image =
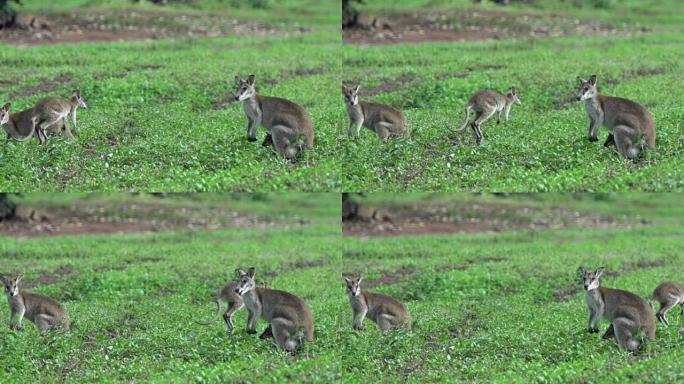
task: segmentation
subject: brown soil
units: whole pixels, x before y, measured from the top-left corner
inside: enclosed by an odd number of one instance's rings
[[[367,45],[406,43],[445,42],[483,40],[498,40],[514,38],[532,38],[577,35],[585,36],[592,35],[623,35],[644,33],[650,30],[643,28],[630,30],[591,20],[581,20],[553,15],[549,16],[491,11],[462,11],[450,12],[417,11],[409,13],[401,13],[390,15],[364,15],[359,26],[343,30],[343,41],[350,44]]]
[[[217,15],[184,14],[169,12],[146,10],[88,11],[75,10],[68,13],[49,15],[37,15],[36,19],[45,20],[35,27],[23,22],[18,28],[0,29],[0,43],[23,45],[35,45],[61,43],[108,42],[187,37],[215,37],[235,35],[255,36],[268,35],[284,35],[283,31],[278,30],[266,24],[239,20]],[[23,20],[31,20],[35,15],[22,15]],[[292,33],[307,32],[304,28]]]
[[[235,227],[244,228],[253,228],[284,227],[268,217],[238,212],[221,208],[209,207],[198,208],[189,206],[153,204],[104,204],[75,202],[68,206],[52,207],[21,207],[21,213],[40,209],[40,220],[28,218],[28,214],[22,214],[13,220],[0,222],[0,236],[27,237],[130,233],[172,231],[179,230],[212,230]],[[150,259],[138,261],[159,261]]]
[[[376,220],[344,220],[343,225],[343,233],[348,236],[365,237],[376,237],[465,233],[495,232],[525,230],[536,230],[559,229],[576,227],[589,228],[629,227],[648,223],[632,223],[608,216],[556,207],[552,208],[543,208],[521,205],[456,203],[452,204],[414,203],[415,204],[387,207],[379,207],[391,217],[391,222]]]

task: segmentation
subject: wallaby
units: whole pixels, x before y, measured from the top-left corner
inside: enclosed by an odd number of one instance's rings
[[[261,318],[269,322],[273,339],[278,346],[289,352],[294,352],[302,342],[304,338],[309,341],[313,341],[313,320],[311,311],[301,298],[284,291],[256,287],[255,278],[255,268],[251,267],[247,272],[239,270],[235,291],[241,296],[248,311],[247,333],[255,334],[257,320]]]
[[[43,140],[47,140],[47,133],[58,133],[63,130],[68,138],[75,141],[74,137],[66,122],[68,116],[71,116],[71,120],[73,124],[73,130],[76,131],[77,125],[77,109],[80,107],[87,109],[87,105],[85,101],[82,97],[79,90],[74,90],[70,101],[60,97],[47,97],[40,100],[36,105],[34,109],[38,117],[38,124],[36,128],[36,135],[43,135]]]
[[[26,110],[19,112],[10,115],[11,103],[6,103],[0,110],[0,122],[7,134],[7,137],[22,142],[28,141],[33,138],[36,131],[36,126],[38,122],[38,118],[35,112],[35,108],[30,108]],[[42,144],[42,136],[38,136],[38,140]]]
[[[668,326],[669,323],[665,316],[671,309],[677,305],[681,305],[681,313],[684,317],[684,288],[679,284],[675,282],[665,282],[656,287],[652,295],[652,299],[660,303],[660,308],[657,313],[656,316],[663,325]]]
[[[505,119],[504,123],[507,125],[512,104],[523,105],[517,94],[515,87],[510,87],[505,96],[494,90],[481,90],[475,93],[471,98],[465,108],[465,118],[462,126],[454,131],[457,132],[464,130],[468,125],[470,117],[470,110],[473,109],[476,113],[476,117],[471,126],[476,136],[476,142],[479,146],[483,138],[483,134],[480,126],[497,112],[497,124],[500,124],[501,117],[501,113],[504,112]]]
[[[375,132],[381,140],[387,140],[388,138],[402,135],[406,133],[406,121],[402,112],[394,107],[382,104],[360,101],[358,95],[360,84],[353,88],[348,87],[343,84],[342,89],[349,118],[348,133],[349,137],[354,137],[359,138],[361,127],[364,126]]]
[[[411,328],[411,320],[409,315],[403,304],[397,300],[389,296],[361,291],[360,284],[363,277],[353,278],[349,278],[343,275],[345,281],[353,315],[352,322],[353,329],[358,330],[363,330],[363,320],[367,317],[376,323],[381,332],[385,332],[393,328]]]
[[[589,314],[588,330],[592,333],[598,333],[600,322],[603,317],[612,323],[603,336],[604,339],[614,337],[621,348],[628,351],[635,351],[644,343],[644,337],[655,341],[655,324],[653,310],[647,301],[640,297],[627,291],[601,287],[599,279],[604,270],[602,266],[594,272],[589,272],[583,266],[578,269],[582,274]]]
[[[591,142],[598,141],[598,131],[602,125],[608,128],[611,132],[603,146],[615,145],[619,153],[627,159],[636,159],[648,148],[655,148],[656,133],[654,120],[650,113],[639,104],[628,99],[599,95],[597,88],[597,75],[592,75],[588,81],[578,77],[579,87],[577,101],[585,100],[585,106],[589,119],[588,137]]]
[[[13,278],[2,276],[0,278],[5,286],[7,296],[11,314],[9,324],[10,330],[15,330],[19,331],[23,330],[22,321],[25,317],[34,323],[41,334],[53,329],[61,328],[68,331],[70,323],[66,312],[64,308],[60,303],[53,299],[48,297],[19,290],[19,284],[22,278],[22,274]]]
[[[256,141],[256,132],[258,127],[262,126],[271,133],[272,142],[273,147],[278,154],[288,159],[293,159],[303,152],[304,147],[313,148],[314,133],[311,118],[307,111],[300,106],[286,99],[257,95],[255,85],[255,75],[250,75],[247,80],[243,80],[236,76],[237,88],[235,99],[243,102],[244,111],[248,120],[247,131],[247,140]],[[263,145],[268,145],[265,140]]]
[[[196,323],[203,325],[209,325],[215,323],[218,319],[221,311],[222,303],[226,303],[227,307],[225,313],[223,314],[223,318],[227,326],[227,330],[228,334],[232,335],[234,330],[234,324],[231,317],[237,312],[243,308],[244,304],[243,300],[236,292],[236,284],[234,281],[230,281],[219,291],[214,300],[217,306],[215,317],[207,322],[196,321]],[[270,325],[265,332],[259,337],[263,338],[267,335],[270,335]],[[261,286],[268,287],[265,283]]]

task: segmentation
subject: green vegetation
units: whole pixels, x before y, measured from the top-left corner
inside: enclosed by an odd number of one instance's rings
[[[411,139],[383,144],[365,128],[360,141],[347,141],[344,145],[342,189],[356,191],[457,191],[461,190],[528,191],[612,191],[635,190],[661,191],[684,190],[684,164],[680,155],[684,144],[684,112],[681,107],[684,67],[681,62],[683,17],[677,1],[644,2],[640,1],[613,2],[608,9],[576,8],[568,2],[536,2],[532,5],[519,4],[503,7],[489,3],[481,7],[469,1],[411,1],[401,2],[380,0],[368,3],[365,12],[399,14],[406,11],[445,15],[447,25],[454,10],[495,11],[508,17],[491,19],[515,30],[531,27],[531,23],[521,25],[521,15],[532,15],[553,23],[552,15],[604,23],[635,33],[646,27],[651,32],[629,36],[572,36],[543,39],[524,38],[483,42],[403,44],[363,47],[345,46],[344,80],[362,83],[361,98],[364,91],[373,90],[367,99],[400,107],[404,111],[413,134]],[[601,93],[629,98],[643,104],[655,117],[657,129],[657,147],[636,164],[623,160],[613,151],[586,140],[588,121],[583,104],[575,101],[577,75],[587,77],[597,73]],[[494,118],[482,125],[485,137],[482,146],[476,147],[472,129],[453,134],[445,127],[459,128],[464,118],[463,109],[473,93],[482,87],[502,91],[516,85],[524,106],[513,106],[509,126],[497,125]],[[601,141],[607,136],[606,128],[601,128]]]
[[[72,89],[80,89],[90,108],[79,112],[77,143],[62,138],[50,140],[43,148],[34,139],[31,143],[5,142],[0,147],[0,190],[18,191],[151,190],[176,191],[201,190],[259,191],[278,190],[327,191],[339,189],[340,180],[335,128],[342,117],[336,90],[339,84],[339,5],[334,1],[296,0],[273,2],[266,9],[243,6],[235,8],[224,2],[208,1],[161,7],[146,2],[142,5],[129,2],[72,0],[63,2],[33,1],[22,10],[55,16],[56,24],[68,11],[80,16],[104,13],[106,22],[119,28],[151,28],[185,35],[199,25],[212,29],[231,28],[230,20],[236,19],[258,32],[256,36],[232,36],[212,38],[183,37],[171,40],[49,45],[24,47],[4,46],[0,53],[0,64],[3,70],[1,101],[12,101],[13,111],[24,110],[46,95],[70,96]],[[241,104],[233,102],[235,75],[245,76],[255,73],[261,94],[289,98],[304,106],[313,117],[316,148],[294,163],[277,158],[270,149],[246,140],[246,120]],[[264,22],[273,29],[262,29]],[[266,134],[260,128],[259,139]],[[194,17],[187,21],[181,15]]]

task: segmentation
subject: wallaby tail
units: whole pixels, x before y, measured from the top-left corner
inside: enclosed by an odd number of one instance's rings
[[[32,125],[30,132],[25,136],[20,136],[18,131],[14,130],[13,131],[18,134],[17,135],[17,136],[12,135],[8,135],[13,138],[15,140],[20,142],[24,142],[28,141],[33,138],[36,129],[36,125],[39,123],[34,120],[34,122]]]
[[[457,132],[463,131],[467,127],[469,120],[470,115],[469,117],[471,107],[470,104],[466,106],[464,111],[465,113],[465,118],[463,123],[461,127],[455,130],[452,131]]]
[[[214,302],[216,303],[217,307],[215,317],[211,320],[207,322],[202,322],[195,320],[196,323],[202,325],[209,325],[215,323],[218,319],[220,314],[221,308],[221,301],[218,299],[217,298]]]

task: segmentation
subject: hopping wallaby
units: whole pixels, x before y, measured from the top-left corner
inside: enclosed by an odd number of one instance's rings
[[[63,130],[69,139],[76,140],[66,122],[68,116],[71,116],[71,120],[73,124],[73,130],[76,131],[77,127],[77,109],[80,107],[87,109],[87,105],[79,90],[74,90],[70,100],[59,97],[47,97],[40,100],[34,108],[38,117],[38,124],[36,128],[36,135],[43,135],[44,140],[47,140],[47,133],[58,133]]]
[[[473,109],[476,113],[476,117],[471,126],[476,136],[476,142],[479,146],[483,138],[483,134],[480,126],[497,112],[497,124],[500,124],[501,117],[501,113],[504,112],[505,119],[504,123],[507,125],[512,104],[523,105],[517,94],[515,87],[510,87],[505,96],[496,91],[490,90],[481,90],[475,93],[471,98],[465,108],[465,118],[462,126],[454,131],[457,132],[464,130],[468,125],[470,117],[470,110]]]
[[[243,300],[236,292],[236,284],[234,281],[230,281],[220,290],[216,296],[214,301],[217,307],[214,319],[205,322],[195,321],[197,323],[203,325],[209,325],[215,323],[218,319],[221,311],[222,303],[226,303],[227,307],[225,313],[223,314],[223,318],[227,326],[227,330],[228,334],[232,335],[234,330],[234,324],[231,317],[237,312],[243,308],[244,304]],[[269,335],[270,329],[270,325],[265,332],[259,337],[263,338],[267,335]],[[265,283],[261,286],[268,287]]]
[[[656,133],[654,120],[650,113],[639,104],[628,99],[599,95],[597,88],[597,75],[592,75],[588,81],[578,77],[579,87],[577,101],[585,100],[585,106],[589,119],[588,137],[591,142],[598,141],[598,129],[603,125],[611,131],[603,146],[615,145],[619,153],[627,159],[636,159],[648,148],[655,148]]]
[[[53,329],[61,328],[68,331],[70,323],[66,312],[64,308],[60,303],[53,299],[48,297],[19,290],[19,284],[22,278],[22,274],[12,278],[13,277],[0,276],[0,278],[5,287],[11,314],[9,324],[10,329],[19,331],[23,330],[22,321],[25,317],[34,323],[41,334]]]
[[[343,275],[346,284],[347,290],[353,314],[352,325],[353,329],[359,330],[363,330],[363,321],[366,316],[374,321],[383,333],[393,328],[411,328],[411,322],[410,316],[402,303],[392,297],[380,294],[372,293],[365,291],[361,291],[360,284],[363,277],[353,278],[349,278]]]
[[[18,141],[23,142],[27,141],[33,138],[36,131],[36,126],[38,122],[38,118],[35,112],[35,107],[19,112],[10,115],[11,103],[6,103],[0,110],[0,122],[7,134],[8,139],[11,138]],[[38,140],[42,144],[42,136],[38,136]]]
[[[600,322],[603,317],[612,323],[603,336],[604,339],[614,337],[621,348],[628,351],[635,351],[642,345],[645,337],[651,340],[655,340],[655,324],[653,310],[646,300],[628,291],[601,287],[599,279],[604,270],[602,266],[594,272],[589,272],[583,266],[578,269],[582,274],[589,314],[588,330],[592,333],[598,333]]]
[[[665,316],[671,309],[677,305],[681,305],[681,313],[684,317],[684,288],[679,284],[675,282],[665,282],[656,287],[652,295],[652,299],[660,303],[660,308],[656,315],[657,319],[664,325],[668,327],[669,323]]]
[[[307,111],[300,106],[286,99],[257,95],[255,87],[255,75],[250,75],[247,80],[243,80],[236,76],[237,89],[235,97],[236,101],[243,101],[244,111],[248,120],[247,131],[247,140],[256,141],[256,131],[259,126],[263,126],[271,134],[272,139],[267,138],[264,142],[264,146],[269,145],[266,140],[272,140],[273,147],[278,154],[288,159],[293,159],[303,152],[304,147],[313,148],[314,133],[311,118]]]
[[[349,137],[354,137],[359,138],[361,127],[364,126],[375,132],[381,140],[386,140],[391,137],[395,137],[405,134],[406,130],[406,121],[402,112],[395,108],[387,105],[362,101],[359,100],[358,95],[360,84],[353,88],[348,87],[343,84],[342,89],[349,118],[348,133]]]
[[[276,344],[288,352],[294,352],[302,342],[304,338],[309,341],[313,341],[313,320],[311,311],[301,298],[284,291],[256,287],[255,278],[255,268],[251,267],[247,272],[239,270],[235,291],[241,296],[248,311],[247,333],[255,334],[257,320],[261,318],[270,323],[271,333]],[[262,334],[262,338],[266,336]]]

